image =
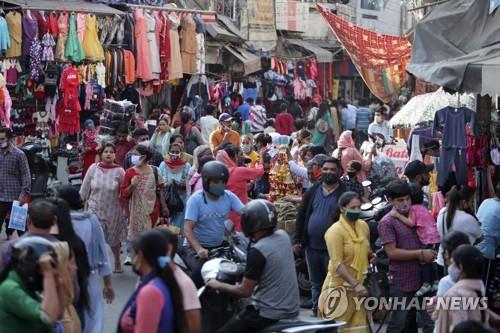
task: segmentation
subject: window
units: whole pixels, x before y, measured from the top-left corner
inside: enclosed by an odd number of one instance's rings
[[[230,18],[234,22],[239,29],[241,20],[241,13],[246,4],[246,0],[213,0],[214,8],[217,14],[226,16]]]
[[[362,14],[362,17],[363,19],[376,20],[378,19],[378,16],[374,15]]]
[[[362,9],[373,10],[377,10],[377,11],[381,9],[380,2],[380,0],[361,0],[361,7]]]

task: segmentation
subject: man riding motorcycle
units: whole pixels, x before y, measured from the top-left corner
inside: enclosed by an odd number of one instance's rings
[[[235,285],[228,284],[213,280],[208,281],[207,287],[245,298],[251,296],[251,303],[243,310],[218,331],[218,333],[247,332],[256,332],[282,319],[295,318],[299,313],[299,291],[296,277],[294,257],[289,236],[282,230],[275,231],[277,223],[277,212],[273,205],[267,200],[260,199],[249,202],[241,212],[241,224],[243,232],[253,243],[247,257],[247,263],[242,283]]]
[[[229,176],[228,168],[222,163],[216,161],[212,161],[205,164],[202,169],[201,174],[204,189],[195,193],[187,200],[185,217],[184,232],[187,242],[184,243],[185,247],[185,261],[192,271],[192,278],[198,288],[204,284],[200,273],[203,263],[208,256],[209,250],[222,246],[224,241],[225,231],[225,223],[231,211],[238,213],[244,207],[238,197],[231,192],[225,189]]]

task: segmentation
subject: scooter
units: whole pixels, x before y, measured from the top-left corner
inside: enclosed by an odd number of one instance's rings
[[[338,332],[339,328],[345,325],[345,322],[326,319],[319,319],[315,318],[298,316],[299,317],[285,320],[281,320],[255,333],[276,333],[283,332],[290,333],[294,332],[309,333],[318,333],[316,332],[331,333]],[[235,284],[241,281],[244,272],[244,268],[241,264],[231,260],[223,258],[213,258],[205,263],[202,267],[201,274],[205,283],[212,279],[216,279],[224,283]],[[198,290],[199,299],[209,299],[212,297],[231,297],[218,292],[208,291],[203,287]],[[202,332],[213,333],[232,317],[220,323],[221,326],[212,326],[209,330],[205,330],[202,319]],[[239,308],[233,304],[229,303],[225,305],[234,310],[227,313],[232,312],[234,316],[238,311],[237,308]]]

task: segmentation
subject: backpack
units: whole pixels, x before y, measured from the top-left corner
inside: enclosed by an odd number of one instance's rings
[[[191,127],[184,140],[184,145],[186,153],[192,155],[195,149],[198,145],[193,132],[193,127]]]

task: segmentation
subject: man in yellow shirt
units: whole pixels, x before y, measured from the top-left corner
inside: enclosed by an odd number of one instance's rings
[[[240,136],[238,132],[231,130],[231,126],[232,116],[226,113],[222,113],[219,117],[219,127],[211,133],[209,139],[210,143],[210,147],[214,154],[218,151],[223,144],[229,142],[233,144],[237,147],[241,146],[240,145]]]

